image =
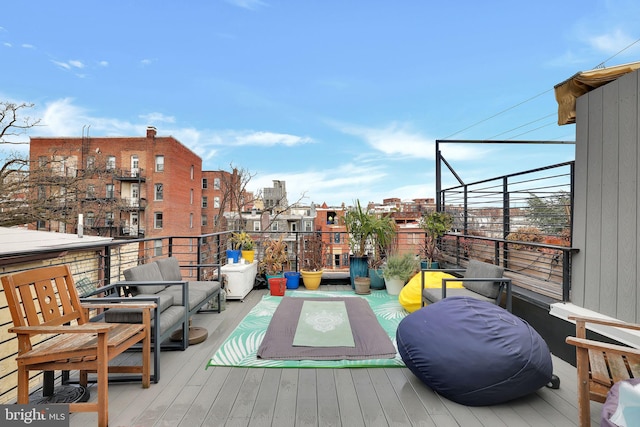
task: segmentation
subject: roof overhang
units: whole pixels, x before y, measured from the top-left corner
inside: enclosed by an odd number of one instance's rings
[[[626,64],[580,72],[566,80],[554,86],[556,100],[558,104],[558,124],[562,125],[575,123],[576,119],[576,99],[580,96],[585,94],[624,75],[634,71],[640,68],[640,62],[635,62]]]

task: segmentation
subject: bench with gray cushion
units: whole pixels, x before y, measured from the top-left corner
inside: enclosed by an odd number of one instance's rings
[[[441,288],[424,288],[424,279],[422,282],[422,298],[423,304],[435,303],[449,296],[466,296],[500,305],[503,292],[506,292],[506,301],[505,306],[508,311],[512,311],[511,283],[511,279],[503,277],[504,269],[500,266],[475,260],[470,260],[466,270],[449,269],[440,271],[450,272],[453,273],[464,272],[463,276],[454,278],[443,278]],[[446,284],[449,282],[462,282],[463,288],[451,288],[447,289]]]
[[[158,306],[152,314],[152,344],[154,355],[154,371],[152,376],[153,382],[158,382],[160,374],[159,363],[160,348],[185,350],[189,344],[189,318],[198,311],[212,311],[203,309],[212,299],[217,298],[217,312],[220,313],[220,281],[189,280],[182,277],[179,261],[174,256],[157,260],[151,263],[138,265],[122,272],[126,280],[117,282],[97,289],[93,294],[101,294],[105,300],[122,301],[121,295],[131,295],[132,298],[144,301],[154,301]],[[116,309],[108,309],[103,314],[105,321],[116,323],[137,323],[142,321],[141,311],[134,309]],[[181,329],[179,341],[171,342],[172,334]],[[217,277],[221,277],[218,265],[197,265],[192,267],[218,267]]]

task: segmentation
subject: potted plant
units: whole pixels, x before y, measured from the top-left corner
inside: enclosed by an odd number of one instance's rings
[[[385,285],[382,273],[382,266],[386,258],[387,254],[391,251],[395,236],[397,232],[395,220],[389,215],[384,215],[379,217],[375,217],[372,221],[372,228],[373,232],[371,238],[373,251],[369,254],[368,261],[368,273],[370,280],[370,285],[371,289],[384,289]]]
[[[283,237],[276,239],[269,239],[263,242],[264,250],[263,256],[259,264],[261,273],[270,276],[282,275],[284,267],[288,259],[287,254],[287,246]]]
[[[387,292],[392,295],[398,295],[404,286],[408,281],[419,269],[419,262],[415,255],[411,253],[406,253],[401,255],[397,254],[388,257],[382,269],[382,273],[386,284]]]
[[[305,236],[303,240],[302,261],[301,273],[304,285],[306,289],[314,290],[318,288],[320,284],[324,266],[326,251],[325,243],[322,239],[322,233],[316,232]]]
[[[453,218],[449,213],[433,211],[424,214],[420,219],[419,225],[425,232],[425,238],[422,250],[426,260],[426,264],[425,267],[429,269],[434,268],[438,268],[439,266],[434,265],[439,252],[438,244],[441,238],[446,232],[450,230],[453,223]]]
[[[284,293],[284,291],[280,292],[281,287],[286,285],[286,280],[283,276],[283,269],[288,260],[287,253],[287,245],[282,236],[278,239],[269,239],[264,242],[264,254],[259,264],[260,270],[267,277],[268,286],[271,291],[272,295],[280,295]],[[279,292],[274,293],[275,289]]]
[[[226,251],[227,259],[229,263],[238,263],[241,253],[241,243],[239,242],[237,237],[238,233],[232,233],[228,240],[230,247]]]
[[[242,257],[249,263],[253,262],[255,254],[254,243],[253,239],[246,231],[242,231],[238,233],[233,233],[231,237],[232,246],[236,249],[240,249]]]
[[[368,257],[366,251],[373,232],[373,223],[375,216],[367,212],[361,205],[359,200],[356,200],[356,206],[345,213],[343,220],[346,230],[349,235],[349,245],[351,253],[349,257],[350,263],[350,276],[352,288],[355,288],[355,277],[368,277]]]

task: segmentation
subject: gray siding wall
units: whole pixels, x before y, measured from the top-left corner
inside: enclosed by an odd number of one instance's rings
[[[640,209],[639,169],[640,164],[639,135],[640,111],[639,106],[640,74],[637,70],[580,97],[577,101],[574,221],[574,246],[581,251],[573,257],[571,303],[626,321],[640,323],[640,304],[638,260],[640,253],[638,248]]]

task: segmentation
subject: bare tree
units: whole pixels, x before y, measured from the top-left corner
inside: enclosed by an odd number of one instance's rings
[[[230,163],[231,172],[226,174],[221,174],[221,188],[222,195],[220,203],[220,212],[234,212],[237,216],[237,229],[244,230],[246,226],[243,220],[243,212],[247,206],[255,204],[256,199],[256,195],[246,190],[251,179],[257,174],[251,172],[244,168],[239,168]]]
[[[3,101],[0,104],[0,143],[5,144],[26,144],[26,142],[17,142],[8,140],[7,137],[17,137],[25,134],[31,128],[39,124],[40,119],[33,119],[28,116],[21,116],[22,111],[34,107],[34,104],[24,103],[19,104]]]
[[[78,210],[78,194],[80,193],[82,180],[78,175],[76,165],[70,164],[64,156],[54,155],[45,159],[31,160],[26,153],[15,152],[7,155],[2,161],[0,168],[0,226],[12,226],[36,223],[59,224],[75,223]],[[29,129],[39,124],[40,119],[33,119],[26,114],[27,109],[34,108],[34,104],[24,103],[18,104],[4,101],[0,103],[0,145],[28,144],[19,140],[19,136],[26,135]]]

